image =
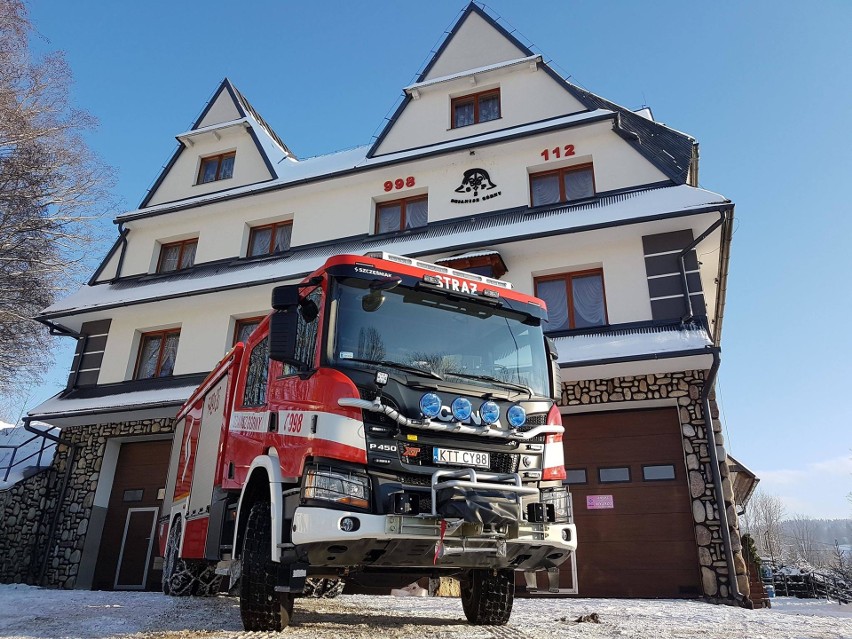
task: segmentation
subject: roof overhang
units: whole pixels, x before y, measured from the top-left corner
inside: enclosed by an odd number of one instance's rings
[[[215,137],[217,141],[222,139],[222,133],[230,129],[250,129],[251,125],[247,118],[244,117],[239,119],[208,126],[203,128],[190,130],[177,135],[176,139],[185,145],[190,146],[194,145],[196,139],[204,137]]]
[[[707,370],[712,366],[714,347],[706,329],[702,324],[663,324],[651,322],[610,326],[596,330],[558,336],[553,338],[559,353],[558,363],[561,369],[562,380],[567,382],[593,379],[608,379],[617,377],[664,373],[687,370]]]
[[[133,381],[65,390],[28,411],[28,418],[60,428],[87,424],[157,418],[172,418],[207,374],[203,373],[165,378]]]
[[[542,55],[532,55],[525,57],[501,62],[465,71],[420,82],[404,87],[403,91],[415,99],[418,99],[421,92],[437,86],[465,79],[473,86],[479,83],[483,76],[490,76],[498,72],[512,71],[524,66],[533,71],[537,70],[539,65],[542,61]]]
[[[734,494],[734,499],[740,511],[744,511],[760,480],[754,472],[730,455],[729,453],[727,457],[728,466],[730,473],[730,479]]]

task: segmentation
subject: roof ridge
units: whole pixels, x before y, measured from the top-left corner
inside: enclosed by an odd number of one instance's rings
[[[269,137],[284,151],[290,156],[294,158],[296,157],[280,137],[268,123],[231,81],[227,77],[223,80],[230,88],[242,107],[260,126]]]

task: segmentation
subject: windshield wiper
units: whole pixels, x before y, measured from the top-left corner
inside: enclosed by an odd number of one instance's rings
[[[363,358],[347,358],[338,360],[341,362],[351,361],[371,364],[392,367],[400,370],[430,377],[439,380],[443,380],[443,377],[434,371],[413,366],[390,360],[375,360]]]
[[[478,375],[454,371],[447,371],[445,374],[468,379],[487,381],[502,385],[506,387],[517,389],[527,393],[531,398],[533,395],[533,390],[528,386],[503,380],[493,376],[485,375]]]

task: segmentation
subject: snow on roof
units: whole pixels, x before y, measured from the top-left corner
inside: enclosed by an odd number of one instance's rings
[[[46,418],[52,415],[71,415],[90,412],[108,412],[115,409],[177,405],[183,404],[195,389],[196,385],[179,387],[137,391],[112,395],[82,398],[62,398],[61,393],[37,406],[29,411],[29,416]]]
[[[237,119],[188,130],[175,136],[179,140],[212,132],[234,127],[243,126],[250,126],[247,116]]]
[[[558,337],[553,340],[557,347],[559,354],[559,364],[572,364],[642,355],[672,353],[702,349],[712,346],[712,341],[703,328],[685,327],[657,327],[653,328],[633,329]]]
[[[116,222],[123,222],[155,213],[167,212],[172,209],[211,203],[239,195],[246,195],[315,179],[332,177],[336,174],[359,169],[367,169],[407,159],[412,159],[424,154],[447,151],[493,141],[498,141],[502,138],[558,128],[614,114],[611,110],[599,109],[592,111],[579,113],[520,126],[403,151],[368,158],[369,144],[348,150],[293,162],[281,163],[289,156],[273,143],[271,138],[265,135],[257,136],[266,150],[265,143],[278,151],[269,150],[270,156],[279,175],[278,179],[200,196],[178,202],[168,202],[127,212],[116,217]]]
[[[702,189],[681,185],[620,194],[577,205],[561,205],[542,210],[515,209],[503,214],[451,220],[447,223],[431,225],[419,232],[391,237],[359,237],[321,246],[307,247],[280,258],[239,264],[235,266],[221,265],[171,277],[128,280],[84,286],[73,294],[55,303],[43,311],[41,317],[50,318],[158,299],[179,297],[215,289],[245,287],[300,278],[318,268],[332,255],[347,253],[363,254],[368,251],[386,250],[393,253],[414,256],[446,252],[450,241],[456,246],[493,244],[550,234],[556,235],[616,223],[627,223],[644,219],[726,205],[729,201],[721,195]]]
[[[471,259],[476,257],[480,257],[492,255],[499,255],[499,252],[494,250],[480,250],[476,251],[472,251],[461,254],[435,260],[435,263],[441,264],[458,260]]]
[[[538,54],[516,59],[501,62],[472,69],[463,71],[449,75],[435,78],[421,82],[415,83],[403,88],[403,91],[407,93],[441,83],[447,82],[508,67],[542,61],[542,55]]]
[[[17,426],[0,421],[0,490],[10,487],[23,479],[27,470],[33,467],[43,468],[51,464],[55,449],[55,442],[43,438],[27,430],[21,425]],[[35,422],[31,425],[45,431],[59,431],[48,425]]]

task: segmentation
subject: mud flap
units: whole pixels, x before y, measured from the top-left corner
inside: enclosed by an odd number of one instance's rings
[[[516,524],[520,519],[520,509],[517,496],[514,492],[497,490],[479,490],[473,491],[463,488],[445,488],[437,491],[436,510],[439,515],[449,519],[458,518],[470,523],[495,526]]]
[[[280,563],[278,569],[276,592],[286,592],[296,594],[302,594],[305,588],[305,584],[307,576],[308,563],[292,563],[288,564]]]

